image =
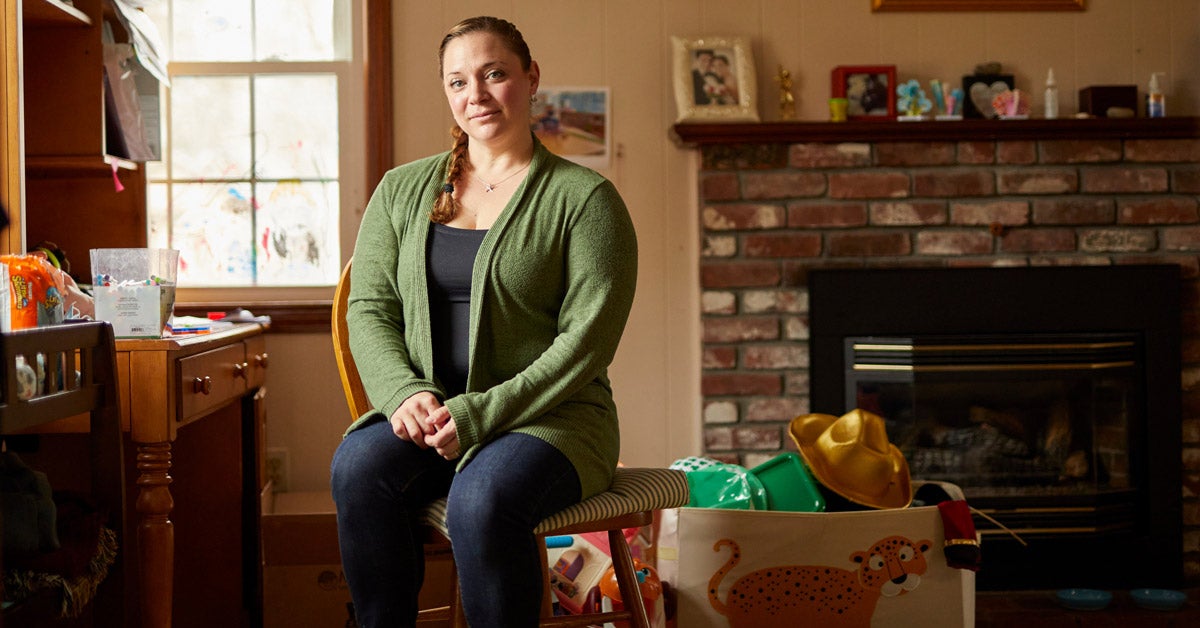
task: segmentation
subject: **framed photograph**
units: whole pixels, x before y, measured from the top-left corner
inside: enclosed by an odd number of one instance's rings
[[[896,69],[895,65],[881,65],[879,66],[838,66],[833,69],[831,80],[831,96],[835,98],[844,98],[848,101],[847,118],[853,120],[894,120],[897,114],[895,85]]]
[[[678,113],[677,122],[759,121],[756,107],[756,77],[751,50],[747,39],[742,37],[709,36],[698,38],[672,37],[674,53],[674,86]]]
[[[1083,11],[1085,7],[1085,0],[872,0],[872,10],[876,12],[883,11]]]
[[[534,99],[530,122],[532,131],[551,152],[570,160],[594,169],[608,168],[611,160],[610,94],[608,87],[553,87],[541,86]]]

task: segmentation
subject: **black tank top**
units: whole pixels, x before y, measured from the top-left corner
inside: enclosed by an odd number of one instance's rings
[[[469,364],[469,321],[473,264],[487,230],[462,229],[434,223],[427,244],[427,285],[429,294],[435,374],[445,388],[448,396],[455,396],[465,391]]]

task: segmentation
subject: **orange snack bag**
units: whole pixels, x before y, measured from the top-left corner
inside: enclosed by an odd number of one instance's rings
[[[7,266],[11,329],[15,330],[62,323],[64,318],[63,300],[64,286],[61,277],[44,257],[33,255],[1,255],[0,260]]]

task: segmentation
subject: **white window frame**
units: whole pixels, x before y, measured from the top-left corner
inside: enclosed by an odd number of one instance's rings
[[[168,65],[169,75],[231,75],[305,73],[336,74],[339,87],[338,104],[339,144],[339,261],[342,265],[351,255],[361,214],[369,196],[366,178],[366,78],[365,47],[366,33],[364,21],[366,0],[347,0],[351,6],[350,14],[352,39],[349,58],[345,60],[322,62],[242,62],[238,63],[172,62]],[[333,283],[326,286],[282,287],[263,286],[247,287],[189,287],[181,284],[177,290],[176,304],[229,302],[240,303],[325,301],[332,297]],[[163,127],[170,147],[172,120],[170,114],[170,90],[166,89],[163,96]]]

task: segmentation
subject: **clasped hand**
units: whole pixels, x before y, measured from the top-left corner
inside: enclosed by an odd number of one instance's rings
[[[434,395],[428,392],[421,392],[408,397],[389,418],[394,433],[401,439],[410,441],[422,448],[434,448],[438,454],[448,460],[452,460],[458,457],[460,453],[455,423],[449,412]]]

